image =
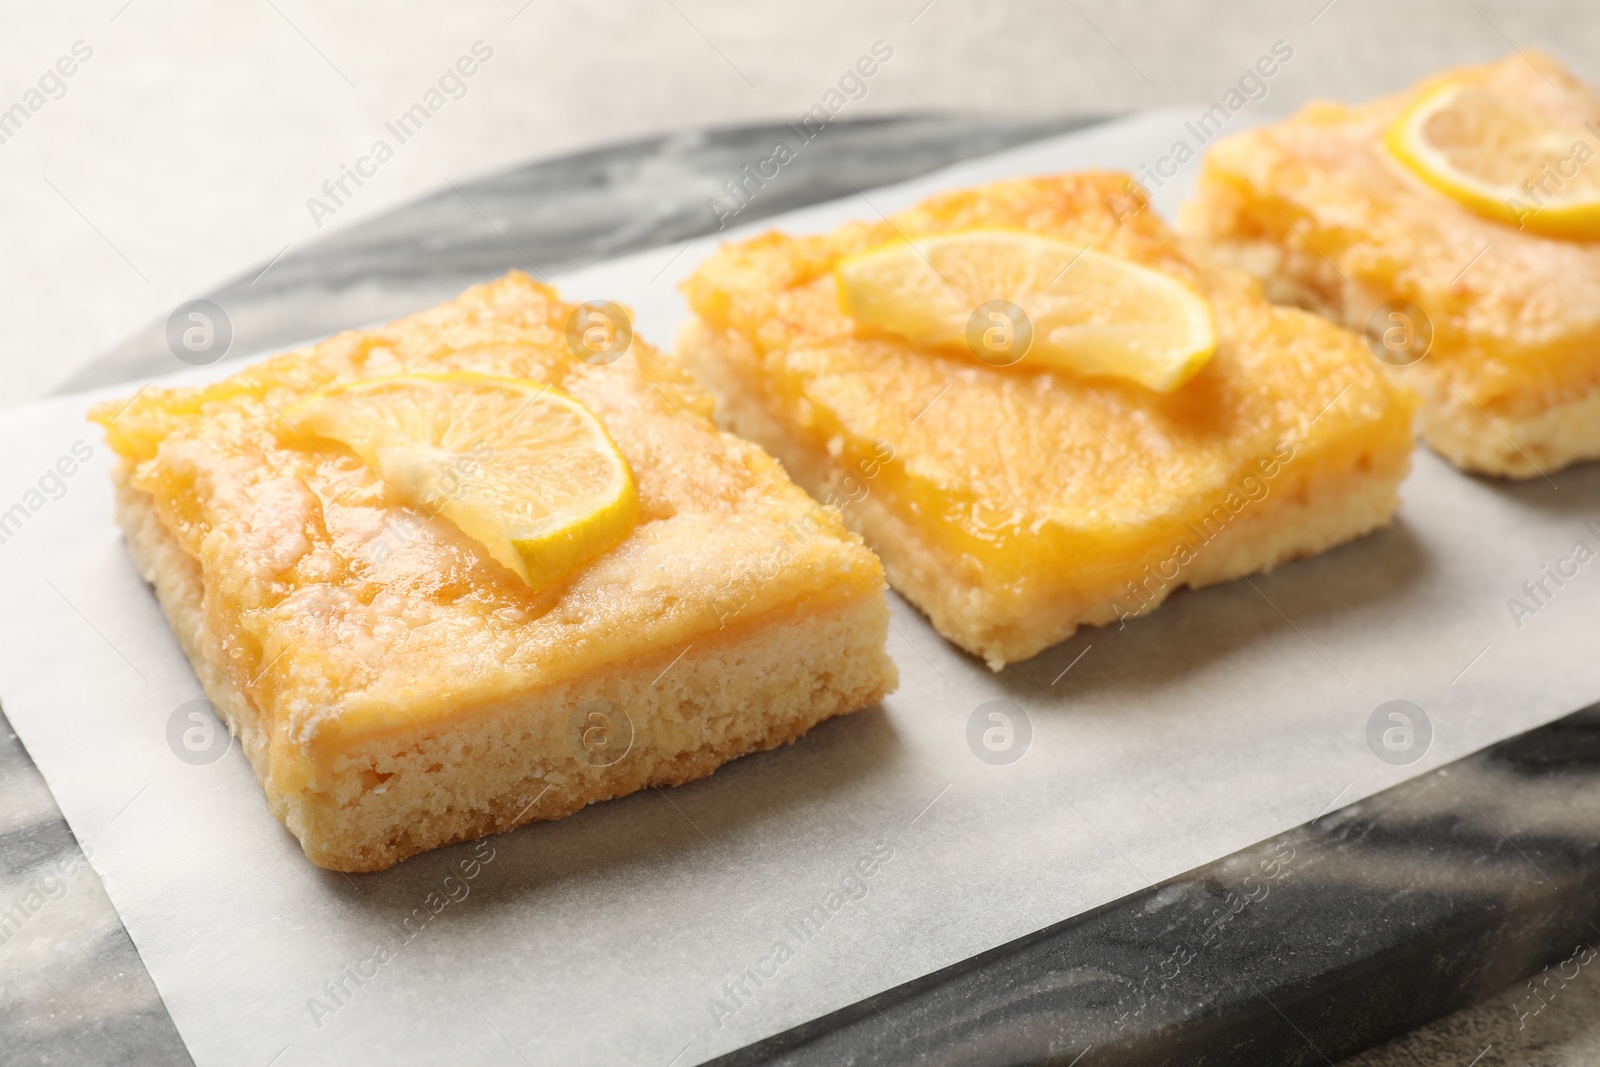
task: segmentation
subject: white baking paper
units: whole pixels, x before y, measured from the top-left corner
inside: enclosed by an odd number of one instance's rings
[[[792,747],[734,762],[703,782],[601,804],[565,820],[417,857],[381,875],[345,876],[313,868],[266,808],[237,747],[209,765],[184,762],[168,742],[175,714],[201,692],[112,524],[107,450],[82,417],[88,398],[70,396],[0,419],[0,514],[16,525],[0,548],[0,699],[107,887],[198,1066],[372,1063],[694,1064],[1209,861],[1600,697],[1600,527],[1600,468],[1593,465],[1515,485],[1464,477],[1420,451],[1393,528],[1268,575],[1174,598],[1147,620],[1091,631],[999,676],[945,644],[912,609],[894,598],[891,646],[903,683],[882,706],[823,725]],[[1165,112],[1030,147],[774,222],[801,231],[898,208],[937,188],[1025,172],[1155,162],[1181,134],[1181,116]],[[674,286],[713,244],[705,240],[590,269],[566,281],[568,296],[630,303],[642,335],[668,345],[683,311]],[[1382,715],[1369,745],[1374,709],[1397,698],[1422,708],[1431,727]]]

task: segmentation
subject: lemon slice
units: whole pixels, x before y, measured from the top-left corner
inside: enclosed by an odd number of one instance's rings
[[[1426,95],[1404,112],[1386,134],[1385,143],[1391,153],[1428,185],[1488,218],[1544,234],[1571,238],[1600,239],[1600,141],[1595,128],[1555,124],[1522,102],[1475,83],[1453,81]]]
[[[842,260],[834,269],[841,309],[854,320],[887,330],[921,344],[964,348],[982,361],[997,367],[1027,359],[1031,366],[1129,380],[1161,393],[1172,392],[1200,370],[1216,349],[1216,334],[1209,301],[1173,276],[1076,244],[1020,231],[975,229],[893,242]]]
[[[631,470],[599,419],[578,401],[550,387],[530,381],[461,372],[382,377],[324,391],[293,407],[286,416],[304,434],[340,441],[381,474],[386,484],[409,505],[443,516],[536,589],[552,585],[623,541],[637,523],[637,491]]]

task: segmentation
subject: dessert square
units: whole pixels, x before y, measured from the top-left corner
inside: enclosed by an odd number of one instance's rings
[[[893,688],[881,565],[834,513],[810,500],[760,448],[715,429],[709,399],[670,361],[636,338],[621,359],[589,359],[568,341],[574,308],[517,272],[429,311],[273,358],[206,388],[152,388],[94,411],[117,455],[116,503],[131,555],[157,595],[209,698],[237,735],[272,808],[314,863],[341,871],[373,871],[430,848],[568,814],[594,801],[703,777],[731,758],[791,741],[821,720],[873,704]],[[411,505],[350,448],[304,434],[284,415],[310,396],[388,376],[459,374],[543,382],[580,403],[601,420],[637,484],[637,525],[615,546],[555,585],[532,586],[434,508]]]
[[[715,395],[721,424],[771,450],[801,486],[842,507],[844,518],[882,557],[891,584],[927,614],[941,633],[997,670],[1061,641],[1081,626],[1142,615],[1179,588],[1220,582],[1326,549],[1389,522],[1412,449],[1411,400],[1384,380],[1358,337],[1315,316],[1270,304],[1248,275],[1210,262],[1173,237],[1125,174],[1081,173],[1008,181],[941,195],[885,220],[850,224],[824,236],[764,235],[720,249],[684,286],[695,317],[680,333],[677,354]],[[899,240],[979,229],[1017,230],[1069,240],[1175,277],[1209,300],[1219,344],[1194,378],[1167,395],[1121,380],[1038,369],[1027,359],[1006,368],[861,325],[841,311],[833,269],[843,258]]]
[[[1356,106],[1315,102],[1286,122],[1241,133],[1218,143],[1205,157],[1197,198],[1182,212],[1180,227],[1224,259],[1260,278],[1273,299],[1310,308],[1372,337],[1373,349],[1394,376],[1421,396],[1420,428],[1432,448],[1463,469],[1516,478],[1534,477],[1600,454],[1600,242],[1540,233],[1528,214],[1582,172],[1599,148],[1600,97],[1550,58],[1532,53],[1438,75],[1403,93]],[[1588,147],[1562,140],[1565,174],[1533,172],[1506,197],[1509,219],[1497,220],[1433,186],[1401,162],[1385,143],[1389,130],[1418,103],[1449,83],[1470,83],[1559,127],[1572,127]],[[1492,159],[1497,145],[1482,132],[1478,151]],[[1471,129],[1443,132],[1472,138]]]

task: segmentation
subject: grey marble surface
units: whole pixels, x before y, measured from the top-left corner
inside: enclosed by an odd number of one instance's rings
[[[1595,1031],[1600,1015],[1600,979],[1592,966],[1580,971],[1578,982],[1535,985],[1531,980],[1517,981],[1475,1006],[1455,1013],[1344,1062],[1344,1067],[1402,1067],[1419,1064],[1428,1067],[1591,1067],[1600,1062],[1600,1034]]]
[[[0,1061],[8,1065],[56,1064],[95,1065],[188,1063],[190,1059],[160,998],[94,870],[88,864],[42,779],[8,722],[0,714]]]

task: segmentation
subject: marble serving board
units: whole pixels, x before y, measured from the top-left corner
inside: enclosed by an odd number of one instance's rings
[[[1533,629],[1509,631],[1502,600],[1600,516],[1600,474],[1580,468],[1545,485],[1489,486],[1454,473],[1422,453],[1396,527],[1326,556],[1208,593],[1182,594],[1153,618],[1119,631],[1094,631],[995,679],[896,602],[891,646],[906,683],[882,708],[819,729],[795,750],[744,760],[700,784],[497,838],[498,864],[464,846],[350,882],[308,871],[280,832],[272,845],[238,759],[211,768],[173,767],[161,701],[183,687],[167,641],[147,603],[136,619],[104,611],[94,589],[56,587],[41,538],[0,555],[0,579],[12,595],[43,580],[59,598],[27,632],[8,626],[28,662],[0,669],[0,696],[93,858],[198,1062],[336,1062],[358,1046],[402,1058],[452,1054],[502,1062],[1320,1062],[1379,1040],[1547,959],[1594,912],[1593,783],[1572,753],[1587,752],[1593,721],[1580,716],[1447,769],[1432,769],[1600,697],[1600,669],[1590,663],[1600,592],[1575,581]],[[928,189],[1021,171],[1110,164],[1131,169],[1166,148],[1178,120],[1155,115],[999,156],[913,187],[856,186],[849,202],[786,218],[793,229],[891,210]],[[451,912],[447,938],[405,942],[411,972],[390,976],[333,1018],[304,1018],[319,984],[294,979],[337,977],[362,937],[384,937],[412,897],[449,874],[458,860],[486,876],[471,906]],[[704,245],[671,245],[559,279],[573,296],[622,299],[658,340],[682,314],[671,286]],[[1030,743],[1013,763],[995,764],[968,742],[973,716],[996,701],[1029,724]],[[7,420],[0,429],[29,463],[57,442],[66,405]],[[98,380],[173,364],[160,345],[137,339]],[[536,259],[505,236],[510,216],[473,211],[516,258],[481,264],[480,278]],[[95,579],[126,580],[106,530],[84,542]],[[83,527],[104,523],[81,487],[56,512]],[[226,866],[222,897],[192,885],[197,859]],[[833,929],[792,933],[796,915],[823,901]],[[92,753],[106,732],[132,755],[119,770]],[[87,623],[104,644],[63,649],[67,628]],[[117,660],[160,691],[130,695]],[[770,970],[775,939],[808,947]],[[1408,981],[1434,978],[1429,995],[1394,999]],[[872,855],[876,880],[840,881]],[[236,314],[241,337],[272,318]],[[315,287],[292,297],[308,322]]]

